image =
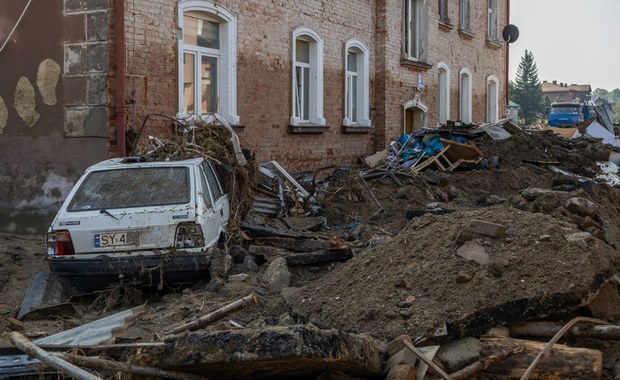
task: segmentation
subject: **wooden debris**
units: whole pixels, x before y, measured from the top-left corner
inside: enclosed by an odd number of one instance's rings
[[[399,364],[390,368],[384,380],[416,380],[416,368],[408,364]]]
[[[59,358],[37,346],[24,336],[17,332],[12,332],[9,337],[12,343],[20,350],[38,359],[48,365],[78,380],[102,380],[102,379],[78,367]]]
[[[602,353],[597,350],[570,347],[563,345],[554,345],[552,354],[544,357],[532,374],[532,379],[561,379],[565,378],[594,379],[600,379],[602,371]],[[480,339],[483,344],[482,355],[488,356],[522,347],[524,352],[510,357],[503,361],[495,364],[485,372],[495,375],[518,379],[524,375],[530,365],[536,357],[545,347],[544,343],[509,338],[495,337],[484,337]]]
[[[478,361],[454,373],[450,374],[452,380],[467,380],[476,378],[480,373],[489,369],[495,365],[505,360],[510,356],[524,352],[524,347],[516,347],[516,348],[504,350],[481,359]]]
[[[255,239],[255,244],[281,248],[291,251],[304,252],[333,249],[334,244],[332,241],[313,239],[304,239],[274,238],[264,238],[260,239]],[[250,250],[249,250],[250,253],[255,253]],[[349,248],[347,247],[342,249]]]
[[[455,141],[446,139],[440,139],[441,143],[445,146],[451,146],[446,152],[451,161],[455,162],[461,159],[464,160],[469,160],[476,161],[483,157],[483,154],[472,140],[468,140],[468,144],[459,143]]]
[[[94,357],[88,357],[62,353],[54,353],[54,355],[61,359],[79,366],[83,367],[106,370],[108,371],[128,373],[159,378],[175,379],[182,380],[207,380],[208,378],[183,372],[162,370],[157,368],[139,366],[131,364],[121,363],[112,360],[108,360]]]
[[[191,331],[205,326],[216,321],[241,309],[247,305],[257,303],[256,295],[252,294],[231,303],[215,311],[193,321],[164,332],[165,335],[174,334],[188,330]]]
[[[369,168],[373,168],[377,166],[386,159],[387,155],[387,149],[385,149],[365,158],[364,161]]]
[[[23,331],[25,328],[24,323],[12,317],[8,317],[6,320],[7,325],[11,330],[16,331]]]
[[[286,261],[289,266],[310,265],[334,261],[345,261],[351,258],[352,254],[351,250],[333,250],[329,251],[303,252],[289,254],[285,256]]]
[[[423,353],[420,349],[417,348],[412,344],[403,339],[403,343],[407,349],[411,350],[422,362],[435,371],[437,375],[441,376],[443,379],[450,380],[449,375]]]
[[[510,336],[523,337],[552,337],[560,331],[562,326],[554,322],[526,322],[510,326]],[[616,325],[597,325],[593,326],[574,327],[565,333],[567,336],[581,338],[590,338],[600,340],[620,340],[620,326]]]
[[[390,357],[394,355],[403,349],[406,348],[405,344],[402,342],[406,341],[413,345],[413,342],[410,336],[406,335],[402,335],[389,342],[386,348],[387,356]]]

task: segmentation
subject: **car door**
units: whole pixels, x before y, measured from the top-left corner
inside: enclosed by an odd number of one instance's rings
[[[198,185],[198,196],[201,200],[198,212],[201,217],[199,220],[199,224],[201,224],[205,240],[207,247],[214,245],[219,240],[220,234],[223,229],[222,216],[221,212],[214,201],[209,186],[206,174],[201,164],[201,166],[196,169],[196,177]]]
[[[207,179],[208,184],[212,194],[214,203],[214,207],[220,214],[222,225],[224,227],[228,224],[229,216],[229,202],[227,194],[224,193],[219,179],[215,173],[212,166],[208,162],[203,162],[202,167]]]

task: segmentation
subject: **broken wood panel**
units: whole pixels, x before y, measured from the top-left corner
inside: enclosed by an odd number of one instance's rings
[[[311,265],[334,261],[345,261],[351,258],[352,254],[351,250],[332,250],[328,251],[322,251],[310,252],[294,253],[284,256],[289,266]]]
[[[467,160],[475,160],[483,157],[482,152],[478,148],[473,141],[468,141],[468,144],[459,143],[455,141],[444,139],[440,139],[441,143],[451,148],[446,150],[445,154],[450,160],[454,162],[460,159]]]
[[[529,379],[600,379],[602,372],[602,352],[597,350],[571,347],[555,344],[551,352],[543,357]],[[512,379],[520,379],[539,353],[545,348],[545,343],[501,337],[482,337],[481,341],[483,345],[482,354],[487,356],[517,348],[524,348],[523,353],[514,355],[488,369],[488,373],[501,376],[505,376]]]
[[[252,329],[198,333],[176,336],[165,340],[169,345],[165,353],[158,358],[161,368],[170,369],[199,374],[208,374],[213,378],[222,378],[235,380],[248,379],[268,379],[289,376],[317,375],[327,370],[340,371],[348,375],[366,378],[377,378],[381,370],[383,354],[375,342],[364,337],[335,330],[321,330],[311,326],[277,326],[258,330]]]

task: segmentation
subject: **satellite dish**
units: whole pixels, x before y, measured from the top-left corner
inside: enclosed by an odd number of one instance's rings
[[[514,42],[518,39],[519,35],[519,30],[516,26],[512,24],[507,24],[504,28],[502,32],[502,36],[504,41],[509,43],[513,43]]]

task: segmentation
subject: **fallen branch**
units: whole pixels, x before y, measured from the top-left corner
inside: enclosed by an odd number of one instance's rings
[[[408,349],[417,357],[440,375],[443,379],[448,380],[453,380],[449,375],[430,359],[421,351],[414,346],[409,342],[403,339],[402,342],[405,346]]]
[[[546,353],[550,351],[554,344],[569,330],[578,322],[585,322],[597,324],[607,324],[607,322],[597,319],[585,317],[576,317],[567,323],[546,345],[542,351],[538,354],[534,360],[527,369],[521,378],[521,380],[527,380],[541,359]]]
[[[473,379],[482,372],[505,360],[510,356],[524,352],[524,347],[518,347],[516,348],[502,351],[496,354],[493,354],[482,359],[454,373],[450,374],[453,380],[466,380]]]
[[[251,294],[223,307],[193,321],[164,332],[165,335],[174,334],[188,330],[191,331],[203,327],[220,319],[241,309],[247,305],[256,303],[257,299],[255,295]]]
[[[12,332],[9,336],[10,341],[20,350],[27,354],[36,358],[48,365],[78,380],[102,380],[102,379],[78,367],[59,358],[35,345],[33,342],[18,332]]]
[[[68,362],[84,367],[100,369],[115,372],[131,373],[134,374],[148,376],[152,376],[158,378],[163,378],[183,380],[185,379],[192,380],[208,380],[208,378],[196,375],[175,371],[168,371],[150,367],[137,366],[132,364],[120,363],[112,360],[61,353],[54,353],[53,355]]]

